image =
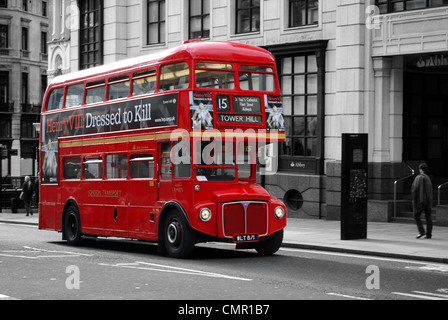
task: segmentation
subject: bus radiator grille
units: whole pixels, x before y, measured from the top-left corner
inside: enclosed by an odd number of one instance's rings
[[[268,232],[267,204],[255,202],[241,202],[226,204],[223,207],[223,222],[224,236],[230,238],[236,235],[251,234],[257,234],[261,236],[266,235]]]

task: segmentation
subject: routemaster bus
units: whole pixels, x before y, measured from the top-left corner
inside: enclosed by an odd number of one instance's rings
[[[285,125],[282,113],[283,109],[274,56],[260,48],[236,43],[195,40],[161,52],[60,76],[52,81],[45,94],[41,119],[39,229],[59,231],[69,245],[78,245],[86,237],[113,237],[133,239],[158,243],[159,252],[178,258],[189,256],[197,243],[222,241],[236,243],[237,248],[254,248],[261,254],[274,254],[280,248],[286,223],[286,206],[257,184],[257,171],[270,146],[285,139]]]

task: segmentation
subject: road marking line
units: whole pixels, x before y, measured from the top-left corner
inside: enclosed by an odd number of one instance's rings
[[[17,300],[17,299],[4,295],[0,294],[0,300]]]
[[[27,250],[9,250],[0,252],[0,256],[4,257],[8,257],[26,259],[34,259],[34,260],[46,258],[61,258],[76,257],[83,256],[90,257],[94,255],[88,254],[79,253],[64,251],[54,251],[24,246],[23,248]],[[24,254],[38,254],[42,252],[42,255],[30,256]]]
[[[440,272],[443,273],[448,273],[448,266],[446,265],[441,265],[427,264],[427,265],[419,267],[414,267],[410,266],[405,268],[407,269],[424,271]]]
[[[39,252],[54,253],[62,253],[70,255],[83,256],[90,257],[95,256],[92,254],[86,254],[73,252],[67,251],[56,251],[43,249],[30,247],[26,246],[23,247],[26,249],[27,249]]]
[[[392,292],[392,294],[404,296],[415,298],[430,300],[448,300],[448,299],[444,298],[436,297],[421,295],[405,293],[396,292]]]
[[[443,298],[448,299],[448,295],[439,293],[422,292],[420,291],[414,291],[415,293],[427,295]]]
[[[106,266],[144,270],[154,271],[161,272],[183,274],[210,277],[227,279],[231,280],[246,281],[250,281],[254,280],[245,278],[230,276],[222,274],[213,273],[196,270],[189,269],[170,266],[150,263],[142,262],[134,262],[136,263],[131,263],[107,264],[101,263],[98,265]]]
[[[337,256],[355,258],[369,260],[387,261],[392,262],[397,262],[411,264],[421,265],[426,266],[430,264],[434,266],[446,267],[446,264],[432,263],[428,262],[408,260],[404,259],[394,258],[380,257],[372,255],[373,256],[355,254],[351,253],[347,253],[322,251],[310,249],[288,248],[281,248],[280,251],[299,252],[317,254],[324,255]]]
[[[327,295],[337,296],[340,297],[352,299],[361,300],[373,300],[371,299],[360,297],[353,296],[341,294],[335,293],[327,293]]]

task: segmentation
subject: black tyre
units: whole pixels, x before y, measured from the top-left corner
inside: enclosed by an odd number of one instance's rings
[[[262,255],[272,255],[276,253],[280,248],[283,242],[284,230],[282,230],[268,237],[262,242],[256,244],[255,248],[258,253]]]
[[[64,238],[70,246],[79,246],[82,242],[81,223],[79,211],[75,206],[70,206],[67,210],[64,219],[64,225],[63,223],[64,228],[63,230],[64,234]]]
[[[168,255],[174,258],[185,258],[189,256],[193,251],[195,246],[195,235],[189,226],[184,216],[177,211],[172,211],[168,213],[165,222],[163,232],[163,242],[165,246],[166,251]]]

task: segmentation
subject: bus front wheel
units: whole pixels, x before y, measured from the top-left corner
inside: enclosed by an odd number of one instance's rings
[[[193,252],[195,245],[195,236],[193,232],[188,225],[185,217],[176,211],[169,212],[165,221],[163,233],[164,241],[163,240],[167,252],[169,256],[176,258],[184,258],[188,256]]]
[[[82,241],[81,226],[79,210],[74,206],[70,206],[67,210],[64,219],[64,238],[70,246],[76,246],[80,245]]]
[[[274,254],[279,250],[281,246],[283,241],[284,231],[282,230],[278,232],[277,232],[266,238],[264,242],[257,243],[255,248],[258,253],[262,255],[270,255]]]

